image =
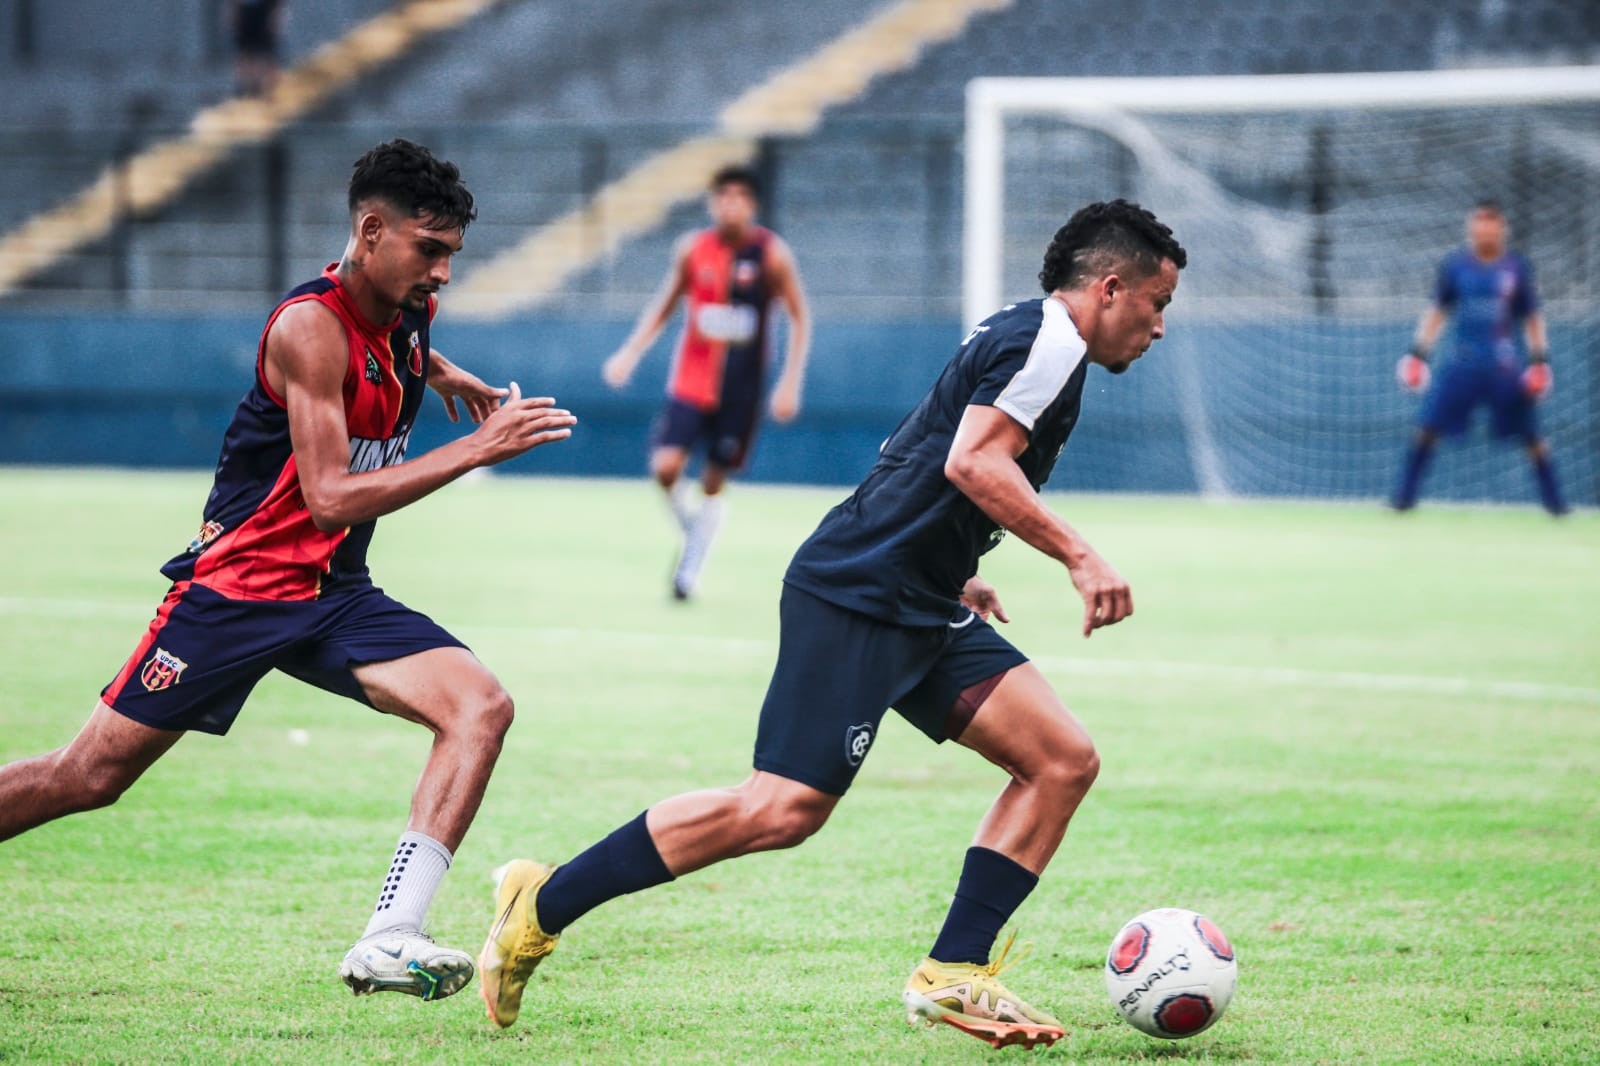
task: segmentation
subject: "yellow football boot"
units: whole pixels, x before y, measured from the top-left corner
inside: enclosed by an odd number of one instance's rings
[[[508,1027],[516,1021],[527,981],[544,957],[554,950],[559,937],[545,933],[538,925],[535,906],[537,891],[555,871],[556,866],[516,859],[496,872],[499,880],[496,905],[497,915],[478,960],[481,993],[486,1005],[489,1018],[499,1026]]]
[[[997,958],[988,964],[943,963],[927,957],[913,972],[902,995],[910,1025],[944,1022],[997,1048],[1020,1043],[1027,1049],[1039,1044],[1049,1046],[1066,1034],[1057,1019],[1032,1007],[1006,989],[997,975],[1026,956],[1026,949],[1010,962],[1005,961],[1015,939],[1015,932],[1006,941]]]

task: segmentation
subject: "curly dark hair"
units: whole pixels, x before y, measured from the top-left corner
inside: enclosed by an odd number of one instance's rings
[[[426,147],[404,139],[395,139],[375,146],[355,162],[349,186],[348,203],[352,213],[364,202],[375,197],[417,218],[425,219],[430,228],[456,228],[463,231],[477,217],[472,195],[462,182],[459,170],[454,164],[437,158]]]
[[[1156,273],[1163,259],[1170,259],[1180,269],[1186,266],[1186,253],[1169,228],[1158,220],[1152,212],[1123,198],[1105,202],[1094,202],[1080,209],[1056,232],[1046,252],[1038,280],[1046,293],[1077,287],[1094,278],[1120,270],[1126,271],[1129,263],[1141,277]]]
[[[711,190],[716,191],[728,184],[740,184],[746,187],[754,200],[761,200],[760,178],[755,168],[742,164],[729,164],[717,169],[708,185]]]

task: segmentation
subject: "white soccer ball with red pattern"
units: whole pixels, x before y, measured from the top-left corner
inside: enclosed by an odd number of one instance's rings
[[[1108,952],[1105,973],[1108,994],[1119,1015],[1132,1026],[1151,1036],[1169,1039],[1189,1037],[1206,1030],[1222,1016],[1236,988],[1237,974],[1233,948],[1225,935],[1208,917],[1180,908],[1160,908],[1136,916],[1115,935]]]

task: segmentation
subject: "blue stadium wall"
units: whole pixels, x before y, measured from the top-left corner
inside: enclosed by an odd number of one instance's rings
[[[1184,324],[1122,378],[1091,370],[1082,423],[1057,469],[1052,489],[1170,493],[1197,492],[1207,449],[1228,490],[1242,494],[1369,498],[1388,492],[1416,404],[1393,387],[1392,362],[1409,337],[1412,322],[1345,325],[1321,321],[1314,330],[1290,321],[1252,330],[1262,349],[1302,350],[1313,333],[1327,351],[1299,355],[1314,367],[1246,366],[1227,346],[1240,329]],[[51,314],[14,311],[0,315],[0,463],[89,465],[210,468],[230,412],[250,382],[259,317],[234,315]],[[665,342],[658,345],[627,392],[611,392],[599,382],[598,365],[628,331],[630,322],[542,317],[498,324],[452,323],[446,316],[435,327],[435,345],[488,379],[556,396],[582,420],[573,440],[505,464],[504,472],[584,476],[642,476],[651,420],[658,406],[667,360]],[[750,476],[765,481],[841,485],[859,480],[882,442],[962,338],[957,321],[933,320],[819,324],[802,418],[791,427],[766,426],[759,437]],[[1570,358],[1558,367],[1558,391],[1543,408],[1575,502],[1594,504],[1596,457],[1591,370]],[[1479,428],[1466,443],[1444,450],[1427,483],[1430,498],[1532,501],[1530,477],[1516,452],[1496,451]],[[413,455],[460,432],[431,400],[413,438]],[[1588,351],[1596,338],[1565,336],[1558,321],[1551,330],[1556,353]]]

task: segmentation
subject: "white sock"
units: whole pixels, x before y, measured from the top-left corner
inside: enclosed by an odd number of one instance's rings
[[[408,830],[400,838],[388,875],[380,892],[374,912],[362,937],[393,928],[420,931],[433,898],[452,860],[452,854],[443,844],[423,834]]]
[[[688,532],[684,549],[675,576],[677,586],[687,592],[696,586],[723,517],[723,503],[720,495],[706,497]]]
[[[690,489],[685,479],[679,479],[672,487],[666,490],[666,499],[673,516],[681,532],[687,535],[694,523],[696,515],[690,504]]]

